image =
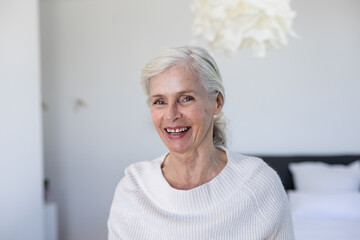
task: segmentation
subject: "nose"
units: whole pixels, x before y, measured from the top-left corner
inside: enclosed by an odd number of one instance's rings
[[[165,111],[164,119],[168,121],[173,122],[177,119],[181,118],[181,114],[178,109],[178,107],[176,103],[169,103],[167,106],[166,113]]]

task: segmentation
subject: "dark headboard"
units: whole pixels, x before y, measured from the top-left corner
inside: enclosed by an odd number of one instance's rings
[[[315,161],[324,162],[330,164],[348,164],[356,160],[360,160],[360,155],[339,155],[337,156],[257,156],[263,159],[266,163],[276,170],[279,175],[286,190],[294,189],[293,179],[287,165],[291,162]]]

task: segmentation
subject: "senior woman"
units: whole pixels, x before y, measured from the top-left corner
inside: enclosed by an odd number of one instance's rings
[[[289,240],[294,239],[292,224],[287,198],[277,173],[260,159],[227,151],[223,116],[221,111],[224,104],[225,93],[219,70],[214,60],[204,48],[190,46],[163,50],[147,64],[142,72],[142,84],[149,101],[153,123],[161,139],[168,149],[168,153],[154,160],[133,164],[126,169],[124,177],[117,186],[108,221],[109,240],[130,239],[187,239],[229,239],[255,240],[270,239]]]

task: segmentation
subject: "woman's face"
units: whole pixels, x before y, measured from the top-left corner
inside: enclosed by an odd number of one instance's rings
[[[213,144],[212,135],[213,116],[220,113],[223,103],[221,95],[214,97],[209,96],[199,80],[193,78],[191,74],[186,72],[184,66],[174,66],[166,71],[151,78],[149,87],[150,93],[150,100],[152,120],[155,127],[163,142],[168,148],[170,152],[185,153],[203,147],[207,148],[208,144]]]

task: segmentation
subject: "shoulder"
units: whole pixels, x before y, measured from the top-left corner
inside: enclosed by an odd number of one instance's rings
[[[275,211],[280,213],[282,210],[288,203],[287,197],[284,188],[278,175],[271,167],[260,158],[256,157],[242,155],[237,153],[231,153],[230,155],[233,159],[231,160],[235,163],[233,165],[237,172],[242,175],[241,177],[243,184],[242,190],[251,198],[256,208],[260,210],[267,210],[271,209]]]
[[[244,170],[242,170],[246,175],[243,187],[243,192],[249,196],[254,206],[254,212],[262,222],[269,224],[278,225],[282,218],[289,214],[289,205],[286,193],[279,177],[275,170],[274,170],[266,163],[261,159],[256,157],[246,156],[239,154],[232,154],[236,167]]]
[[[158,158],[151,161],[145,161],[134,163],[129,166],[125,169],[125,174],[124,176],[117,185],[113,198],[110,213],[110,219],[120,219],[117,217],[121,215],[129,210],[133,205],[139,199],[144,197],[144,191],[147,183],[156,172],[157,166],[159,167],[161,163],[161,158]]]
[[[132,164],[127,167],[124,172],[125,174],[124,178],[135,179],[141,178],[141,177],[145,176],[158,167],[160,162],[159,159],[160,158],[158,158],[151,161],[143,161],[135,163]]]
[[[124,176],[117,185],[111,206],[108,220],[108,224],[109,234],[121,235],[122,229],[127,222],[123,219],[128,219],[133,213],[134,209],[138,209],[142,200],[144,196],[143,187],[145,181],[146,183],[146,178],[149,178],[156,167],[159,166],[158,160],[160,159],[156,159],[152,161],[145,161],[139,162],[132,164],[125,169],[125,174]]]
[[[232,167],[236,172],[241,173],[241,177],[244,182],[246,182],[245,187],[250,188],[249,191],[253,192],[257,192],[262,190],[266,190],[275,188],[278,189],[278,188],[283,189],[281,181],[277,173],[266,163],[260,158],[256,157],[243,155],[238,153],[232,153],[232,152],[228,154],[232,164]]]
[[[161,162],[162,156],[151,161],[143,161],[135,163],[132,164],[127,167],[124,172],[124,176],[119,183],[116,189],[116,193],[124,191],[135,191],[142,187],[155,173],[159,168],[161,164]]]

